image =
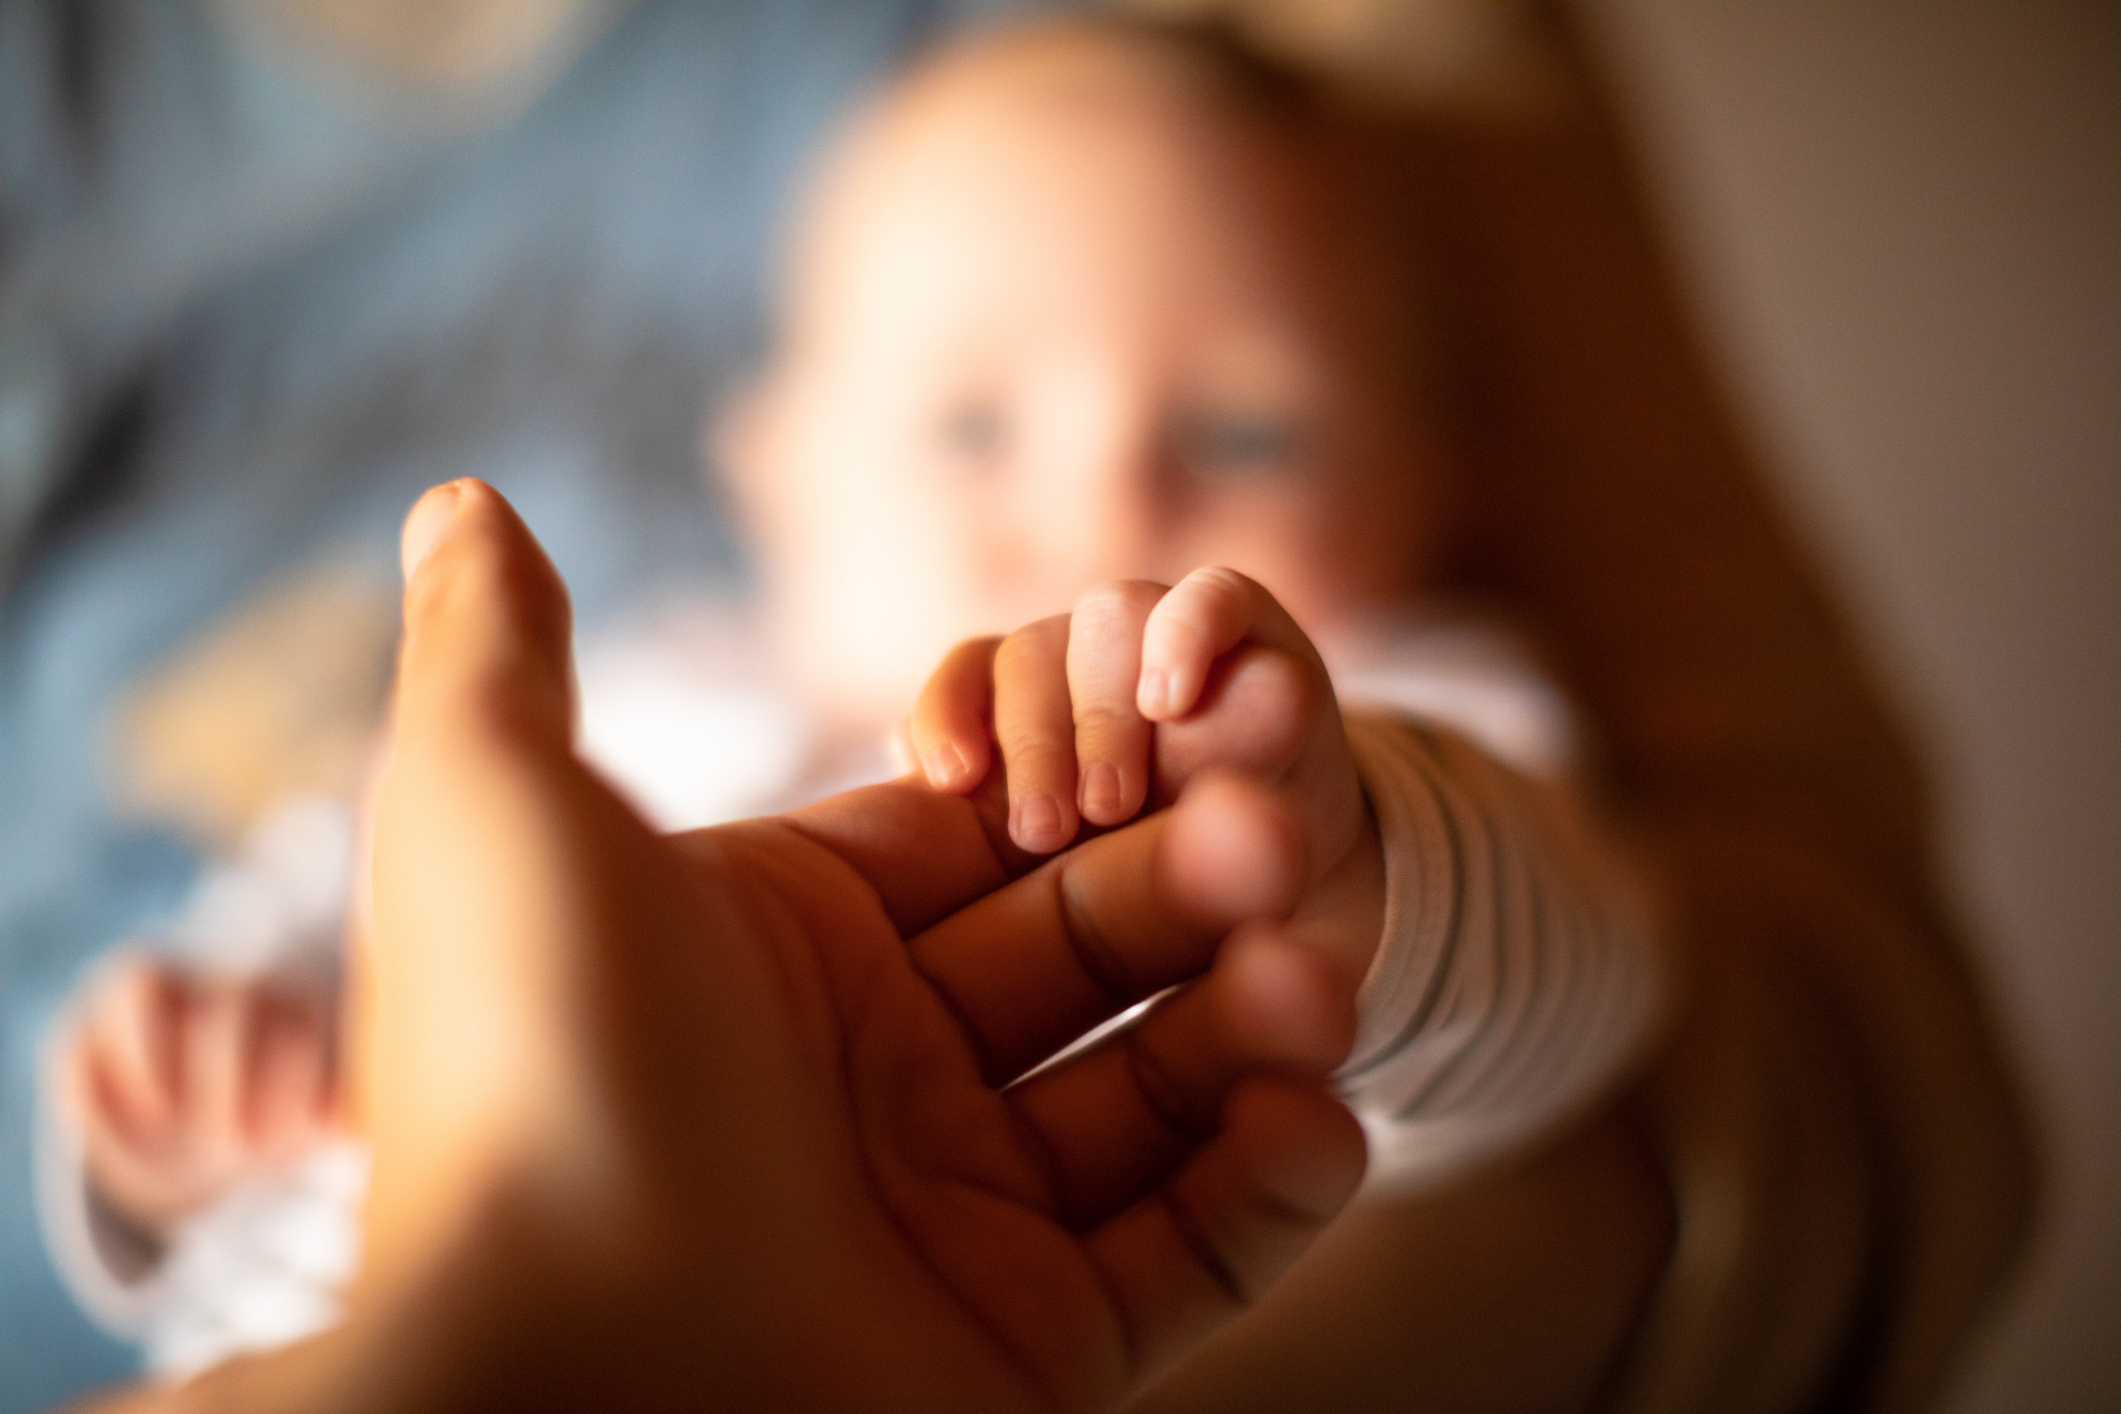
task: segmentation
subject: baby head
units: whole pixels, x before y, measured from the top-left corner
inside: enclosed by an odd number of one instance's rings
[[[1301,85],[1204,33],[1105,19],[1039,23],[988,34],[933,58],[885,94],[834,148],[800,213],[767,370],[725,423],[720,446],[759,559],[776,641],[821,709],[851,724],[901,712],[951,643],[1067,610],[1086,587],[1116,577],[1173,580],[1204,564],[1226,564],[1259,579],[1314,635],[1420,582],[1432,549],[1436,478],[1403,274],[1353,208],[1323,102]]]

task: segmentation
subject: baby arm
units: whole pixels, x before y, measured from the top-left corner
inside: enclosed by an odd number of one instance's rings
[[[1013,835],[1026,849],[1060,849],[1087,823],[1104,827],[1168,798],[1187,777],[1209,768],[1249,775],[1282,796],[1302,832],[1309,882],[1290,924],[1303,939],[1333,954],[1360,984],[1360,1034],[1340,1084],[1371,1134],[1374,1171],[1428,1180],[1555,1132],[1615,1086],[1652,1038],[1663,998],[1663,967],[1624,856],[1568,787],[1527,758],[1517,770],[1478,745],[1512,697],[1444,651],[1413,655],[1428,692],[1379,692],[1381,711],[1344,716],[1318,650],[1263,588],[1228,570],[1201,570],[1171,589],[1135,582],[1099,586],[1069,614],[954,649],[904,726],[904,744],[938,788],[963,791],[980,781],[997,749],[1007,767]]]

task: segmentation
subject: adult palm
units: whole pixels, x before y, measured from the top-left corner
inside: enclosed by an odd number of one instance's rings
[[[660,838],[571,755],[565,591],[525,529],[489,487],[461,482],[429,494],[408,526],[410,580],[393,752],[378,795],[372,898],[356,992],[356,1099],[376,1149],[367,1256],[345,1328],[304,1355],[342,1403],[401,1408],[533,1403],[627,1408],[733,1399],[785,1408],[1108,1408],[1246,1303],[1304,1247],[1351,1192],[1361,1170],[1360,1132],[1319,1084],[1344,1053],[1354,1024],[1346,985],[1328,960],[1243,921],[1287,907],[1304,873],[1294,830],[1266,797],[1233,782],[1202,782],[1173,808],[1033,867],[1006,843],[1000,787],[960,799],[905,781],[839,797],[791,816]],[[1130,1003],[1198,976],[1113,1040],[1034,1071],[1060,1045]]]

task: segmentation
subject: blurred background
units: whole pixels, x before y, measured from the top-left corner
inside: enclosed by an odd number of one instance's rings
[[[2044,1208],[2007,1312],[1978,1351],[1953,1407],[1963,1412],[2121,1408],[2121,937],[2121,7],[2096,4],[1790,4],[1737,0],[1603,0],[1588,7],[1712,345],[1770,465],[1917,732],[1940,788],[1950,878],[2047,1142]]]
[[[982,4],[520,4],[501,34],[469,34],[416,5],[309,4],[321,32],[276,23],[285,6],[218,0],[197,5],[13,4],[0,9],[0,879],[0,1412],[40,1408],[130,1366],[70,1305],[40,1253],[28,1195],[30,1092],[43,1025],[85,955],[183,903],[204,839],[234,840],[268,792],[342,786],[364,730],[319,703],[376,699],[387,669],[395,521],[420,487],[449,475],[487,474],[524,505],[594,621],[649,583],[727,576],[734,550],[695,478],[698,415],[755,347],[758,287],[781,185],[848,96],[910,45]],[[1938,777],[1952,899],[1965,919],[2045,1140],[2045,1191],[2031,1254],[1952,1398],[1960,1412],[2121,1408],[2121,647],[2121,7],[2093,4],[1581,0],[1578,4],[1718,371]],[[245,730],[285,746],[270,761],[197,761],[190,724],[260,699],[258,662],[295,681]],[[207,619],[233,625],[205,657],[161,665]],[[82,703],[127,702],[117,740]],[[225,783],[201,803],[197,772]]]

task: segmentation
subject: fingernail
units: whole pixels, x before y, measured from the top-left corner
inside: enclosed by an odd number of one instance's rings
[[[1176,719],[1192,706],[1190,694],[1194,689],[1182,667],[1178,670],[1158,669],[1148,671],[1143,677],[1137,706],[1143,715],[1159,721]]]
[[[1062,835],[1062,816],[1057,802],[1049,795],[1041,793],[1026,797],[1015,807],[1012,834],[1020,848],[1035,853],[1046,853],[1059,849],[1065,841]]]
[[[1090,766],[1085,773],[1082,791],[1082,814],[1100,824],[1116,824],[1124,805],[1122,781],[1118,770],[1110,764],[1100,762]]]
[[[925,767],[931,787],[948,790],[959,781],[966,769],[966,763],[963,756],[955,746],[946,743],[933,749],[926,758]]]
[[[1167,711],[1170,697],[1170,685],[1167,673],[1161,669],[1145,671],[1139,687],[1137,707],[1145,717],[1158,718]]]
[[[401,562],[403,578],[408,583],[432,552],[453,520],[461,504],[463,491],[456,481],[432,488],[423,495],[409,514],[401,536]]]

